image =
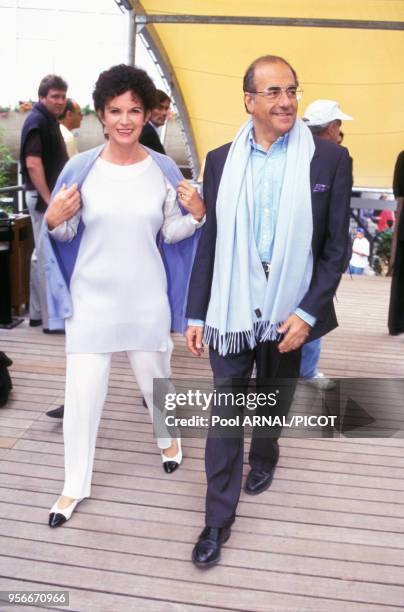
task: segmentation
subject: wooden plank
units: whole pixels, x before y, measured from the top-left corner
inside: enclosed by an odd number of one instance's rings
[[[374,487],[401,491],[404,490],[404,481],[397,470],[395,477],[390,475],[395,470],[382,467],[376,471],[373,466],[362,465],[358,466],[352,465],[344,471],[339,464],[322,466],[321,462],[309,461],[299,461],[299,466],[286,458],[281,457],[277,471],[279,476],[283,476],[287,478],[293,478],[299,476],[302,480],[329,482],[336,484],[348,484],[352,486]],[[116,440],[99,435],[96,447],[106,449],[116,449],[136,452],[145,457],[140,456],[139,460],[144,463],[148,463],[150,456],[158,453],[157,447],[152,443],[140,442],[120,439]],[[59,434],[50,432],[46,434],[30,429],[26,435],[32,440],[45,442],[49,439],[58,440],[61,445],[62,440]],[[187,466],[191,469],[201,469],[202,459],[187,458]],[[372,476],[374,471],[378,472],[376,476]],[[188,455],[193,456],[190,448]]]
[[[188,580],[181,580],[177,573],[174,579],[163,578],[132,573],[128,575],[118,571],[108,571],[82,567],[63,565],[63,574],[58,575],[56,579],[59,587],[71,585],[75,588],[80,588],[84,582],[91,589],[102,589],[112,593],[124,593],[140,597],[184,603],[191,601],[195,604],[218,606],[230,610],[248,610],[252,612],[268,612],[268,596],[274,609],[283,610],[289,606],[303,611],[310,601],[310,610],[341,610],[341,604],[349,604],[349,611],[380,612],[380,604],[371,602],[367,596],[362,596],[357,590],[358,583],[353,581],[345,585],[344,592],[348,594],[348,599],[340,598],[337,588],[330,591],[324,588],[325,596],[321,598],[286,592],[292,588],[298,590],[300,586],[296,586],[295,581],[300,582],[299,578],[283,577],[279,574],[265,573],[265,580],[261,574],[260,584],[267,590],[246,589],[239,586],[229,587],[216,584],[218,577],[217,573],[222,573],[225,567],[216,568],[217,572],[211,572],[204,578],[206,582],[202,590],[199,585],[205,574],[190,565],[187,569]],[[32,571],[37,581],[55,583],[54,557],[49,561],[23,559],[19,558],[11,565],[9,557],[0,558],[0,573],[4,576],[14,573],[13,577],[32,580]],[[389,585],[384,588],[378,585],[379,593],[374,588],[376,601],[385,593],[389,610],[400,609],[402,600],[402,588]],[[308,590],[307,579],[302,579],[302,590]],[[241,582],[245,581],[245,575],[242,571]],[[227,572],[227,577],[233,576],[233,572]],[[166,563],[167,568],[172,564]],[[316,583],[321,579],[317,578]]]
[[[271,487],[271,496],[281,492],[288,499],[308,496],[325,504],[334,504],[350,502],[358,502],[360,509],[364,508],[363,502],[371,502],[364,506],[369,513],[373,502],[381,502],[387,505],[391,504],[399,514],[404,503],[401,492],[361,487],[362,488],[320,483],[302,482],[298,480],[285,480],[277,476]],[[94,476],[99,473],[138,476],[149,484],[143,484],[143,487],[157,487],[161,490],[190,483],[196,495],[200,486],[205,490],[205,480],[202,473],[197,478],[193,472],[188,470],[185,462],[178,471],[169,478],[163,472],[160,465],[139,465],[134,461],[118,461],[114,452],[106,456],[104,451],[99,451],[95,461]],[[50,467],[63,467],[63,456],[59,454],[50,454],[46,453],[25,451],[20,448],[16,450],[0,451],[0,460],[7,460],[19,463],[28,463],[34,465],[44,465]],[[104,455],[110,460],[102,460]]]
[[[107,610],[111,612],[120,612],[124,610],[132,612],[219,612],[225,608],[199,606],[195,606],[189,603],[184,605],[173,602],[152,600],[133,596],[119,595],[108,593],[101,590],[97,591],[93,590],[74,589],[68,587],[70,603],[68,607],[62,606],[55,608],[46,607],[47,610],[51,609],[56,610],[72,610],[92,612],[104,612]],[[49,590],[62,590],[56,586],[51,586],[47,583],[32,582],[28,580],[14,580],[10,578],[5,579],[0,577],[0,590],[14,590],[19,591],[30,590],[34,591]],[[32,611],[38,612],[38,607],[29,607],[26,606],[18,608],[24,612]]]
[[[245,510],[240,508],[237,521],[237,529],[247,532],[254,530],[257,536],[265,534],[270,535],[275,531],[279,536],[294,537],[301,537],[309,539],[336,541],[404,549],[404,539],[399,533],[378,530],[341,525],[335,520],[329,524],[309,522],[310,516],[303,520],[300,513],[296,520],[255,516],[249,515]],[[168,495],[165,502],[160,505],[145,505],[139,498],[138,494],[134,494],[126,500],[105,500],[96,498],[97,491],[94,491],[91,499],[81,503],[72,520],[80,528],[81,513],[93,515],[103,515],[106,523],[113,521],[117,518],[125,518],[130,514],[143,521],[152,521],[184,526],[193,526],[199,529],[203,526],[203,506],[188,511],[170,506],[174,503]],[[0,492],[3,503],[26,503],[28,491],[31,506],[42,506],[47,512],[60,493],[61,485],[51,480],[48,484],[41,480],[38,489],[34,491],[28,487],[22,491],[16,489],[1,487]],[[53,495],[47,492],[54,490]]]
[[[357,495],[360,500],[362,489],[364,492],[364,499],[385,499],[393,502],[397,500],[397,491],[392,491],[385,486],[385,481],[376,482],[373,478],[366,486],[363,478],[346,478],[342,479],[326,473],[301,471],[301,472],[279,468],[271,489],[278,487],[282,483],[290,490],[301,486],[305,487],[306,483],[313,485],[319,492],[323,487],[339,487],[343,493],[352,490],[351,498]],[[160,466],[159,457],[154,453],[123,451],[119,449],[98,448],[96,452],[96,459],[100,458],[109,461],[124,462],[130,464],[138,464],[141,469],[146,469],[151,465]],[[41,441],[28,440],[22,439],[16,443],[15,448],[29,451],[40,449],[61,456],[63,452],[63,443],[49,443]],[[199,474],[199,478],[203,479],[203,467],[202,460],[188,458],[182,467],[171,477],[181,479],[185,471],[192,474],[193,479],[195,471]],[[375,497],[372,497],[372,489]]]
[[[253,551],[254,539],[243,541],[242,534],[235,533],[231,548],[226,553],[228,565],[247,569],[252,568],[263,571],[278,571],[290,573],[293,566],[293,573],[309,576],[320,576],[342,580],[358,580],[386,584],[400,584],[402,580],[403,566],[382,563],[385,554],[389,552],[378,548],[377,560],[374,559],[374,549],[367,547],[372,557],[362,558],[360,562],[350,560],[345,556],[350,554],[349,546],[337,545],[334,550],[339,556],[331,564],[328,549],[322,542],[316,549],[317,555],[313,555],[313,550],[306,545],[304,549],[293,538],[287,546],[273,538],[271,547],[264,551]],[[45,524],[25,523],[14,520],[1,519],[0,528],[0,535],[30,541],[34,547],[34,542],[48,542],[59,545],[83,547],[107,552],[117,552],[131,555],[135,554],[158,559],[174,559],[180,561],[188,560],[193,544],[192,540],[185,542],[166,538],[162,547],[160,539],[141,535],[119,536],[111,533],[89,532],[76,528],[51,531]]]
[[[374,516],[369,514],[317,509],[309,507],[288,507],[285,503],[281,505],[272,502],[272,497],[269,492],[254,503],[249,500],[244,502],[244,496],[240,499],[238,516],[254,519],[258,515],[261,520],[267,520],[271,522],[285,522],[305,525],[320,526],[337,529],[341,528],[369,530],[379,543],[385,537],[386,541],[392,541],[404,533],[404,517],[390,516],[383,514]],[[178,511],[179,515],[189,512],[201,512],[204,507],[203,498],[178,494],[169,494],[138,489],[121,489],[114,485],[115,477],[107,478],[103,477],[104,485],[98,488],[93,487],[93,496],[107,503],[112,502],[111,508],[116,512],[121,507],[121,512],[125,512],[125,504],[132,504],[159,509],[163,509],[169,505],[171,511]],[[51,483],[45,480],[23,475],[0,474],[0,487],[4,488],[31,491],[39,490],[44,491],[54,490],[57,494],[61,488],[61,481],[56,480]],[[404,548],[404,536],[401,542]]]
[[[350,461],[350,456],[340,456],[335,462],[335,455],[331,452],[321,455],[321,452],[312,452],[296,448],[292,450],[283,447],[281,442],[281,466],[295,466],[301,469],[327,470],[344,473],[349,469],[349,473],[365,475],[369,473],[391,479],[402,479],[402,471],[404,467],[404,457],[400,457],[395,461],[377,461],[371,462],[362,460]],[[98,434],[99,439],[130,441],[142,444],[150,444],[150,453],[154,444],[152,437],[152,427],[146,415],[144,425],[140,424],[116,427],[106,423],[102,419]],[[48,419],[33,422],[30,432],[44,432],[48,438],[58,434],[56,427],[59,422]],[[184,445],[191,456],[199,456],[204,444],[204,440],[193,438],[187,438]]]
[[[43,539],[53,538],[55,533],[67,542],[77,537],[69,533],[77,533],[79,543],[86,542],[88,547],[105,549],[120,550],[124,544],[130,547],[129,551],[135,550],[132,538],[145,538],[148,543],[143,550],[143,554],[152,554],[154,549],[153,541],[157,542],[156,546],[164,553],[171,542],[179,546],[184,543],[187,549],[186,556],[180,558],[189,558],[193,545],[200,531],[200,527],[158,522],[151,519],[144,521],[132,514],[130,518],[115,518],[111,521],[100,515],[84,513],[81,508],[69,522],[67,529],[49,530],[46,522],[51,500],[47,508],[10,503],[0,503],[1,532],[6,530],[11,516],[16,525],[15,530],[27,528],[28,532]],[[245,551],[285,555],[289,558],[290,564],[289,570],[294,570],[294,556],[303,557],[308,561],[318,558],[322,560],[325,573],[335,571],[330,569],[328,560],[363,563],[364,572],[367,564],[374,562],[377,566],[397,566],[400,571],[404,564],[403,550],[386,546],[364,545],[358,546],[349,542],[322,540],[300,537],[294,534],[287,536],[274,533],[257,535],[251,531],[241,531],[236,524],[232,531],[232,537],[226,549],[233,551],[236,558],[238,551]],[[250,566],[254,567],[253,554]]]
[[[57,531],[46,526],[47,512],[61,489],[63,477],[62,422],[46,418],[44,411],[63,402],[65,360],[62,337],[47,337],[25,324],[11,332],[0,329],[0,343],[14,361],[12,369],[14,388],[11,402],[0,414],[0,429],[13,441],[0,451],[0,572],[19,585],[52,584],[56,558],[60,557],[58,568],[62,583],[77,595],[75,606],[81,610],[130,609],[187,611],[196,609],[257,610],[350,610],[371,611],[403,609],[404,525],[403,479],[404,439],[282,438],[280,463],[271,489],[257,499],[242,494],[232,538],[223,550],[221,565],[206,574],[196,571],[189,562],[191,548],[203,524],[205,481],[203,469],[204,439],[184,439],[185,459],[179,471],[169,477],[163,473],[147,410],[141,406],[141,396],[124,353],[113,356],[109,392],[98,439],[91,499],[82,502],[69,524]],[[324,339],[321,366],[328,376],[404,377],[404,353],[401,349],[402,338],[387,335],[384,320],[387,311],[389,279],[362,279],[355,283],[344,277],[338,291],[337,311],[342,326]],[[183,338],[174,335],[173,372],[179,379],[210,379],[211,375],[206,350],[202,359],[193,359],[186,351]],[[401,397],[398,393],[391,411],[391,419],[401,419]],[[300,386],[294,411],[311,392]],[[373,401],[383,401],[384,386],[373,390]]]
[[[398,497],[401,503],[375,502],[368,501],[365,508],[362,500],[338,499],[332,496],[327,497],[316,495],[295,494],[297,492],[284,491],[280,492],[271,488],[269,499],[272,507],[281,507],[285,505],[303,510],[315,509],[328,511],[338,513],[344,512],[349,514],[404,518],[404,506],[401,493]],[[118,471],[111,473],[108,465],[104,471],[100,472],[97,468],[94,472],[93,484],[108,488],[108,495],[113,495],[109,488],[124,489],[142,492],[154,492],[157,486],[159,492],[165,494],[199,498],[204,499],[206,487],[204,482],[198,483],[191,479],[186,482],[164,478],[162,471],[151,478],[141,472],[138,476],[132,474],[129,469],[125,475]],[[41,478],[61,481],[63,477],[63,467],[55,467],[48,465],[37,465],[3,460],[0,482],[13,487],[18,486],[18,481],[7,480],[7,476],[28,476],[34,478]],[[257,501],[248,496],[244,496],[243,501],[247,504],[256,505]],[[121,491],[117,491],[117,496],[122,495]]]

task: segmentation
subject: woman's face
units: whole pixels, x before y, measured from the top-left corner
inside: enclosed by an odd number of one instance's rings
[[[149,120],[150,112],[145,113],[144,106],[140,99],[134,96],[132,92],[128,91],[111,99],[106,105],[103,113],[100,113],[101,120],[109,137],[109,142],[117,144],[121,146],[133,146],[138,141],[144,125]]]

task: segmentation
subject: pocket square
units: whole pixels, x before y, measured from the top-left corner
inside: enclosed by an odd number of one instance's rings
[[[329,190],[329,185],[321,184],[316,184],[314,187],[313,192],[325,192]]]

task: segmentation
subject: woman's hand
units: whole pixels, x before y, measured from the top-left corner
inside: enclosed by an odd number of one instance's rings
[[[45,219],[49,229],[52,230],[75,215],[80,208],[80,194],[78,190],[77,184],[74,184],[70,187],[68,189],[64,183],[63,186],[50,203],[45,214]]]
[[[182,206],[191,213],[195,220],[200,221],[205,214],[206,209],[205,205],[198,192],[196,188],[191,186],[185,179],[178,184],[177,191],[179,201]]]

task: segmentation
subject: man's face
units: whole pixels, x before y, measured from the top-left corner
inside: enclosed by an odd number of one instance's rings
[[[170,107],[170,100],[166,100],[161,102],[158,106],[152,109],[151,114],[151,122],[157,127],[161,127],[166,123]]]
[[[46,107],[48,111],[56,117],[58,117],[63,113],[66,102],[66,90],[50,89],[46,96],[39,98],[41,103]]]
[[[327,128],[327,131],[329,140],[330,140],[336,144],[340,144],[340,136],[341,120],[335,120],[331,122]]]
[[[251,113],[255,130],[263,131],[272,135],[274,141],[292,128],[296,119],[298,104],[297,99],[288,97],[284,88],[276,100],[269,100],[264,94],[253,94],[245,93],[245,103],[248,110]],[[256,65],[254,78],[255,86],[255,91],[264,91],[271,87],[278,87],[285,88],[297,86],[292,72],[288,66],[282,62],[276,62],[274,63],[264,63]]]
[[[72,128],[70,129],[76,129],[80,127],[82,119],[82,114],[80,105],[74,101],[73,106],[73,111],[71,111],[71,120]]]

